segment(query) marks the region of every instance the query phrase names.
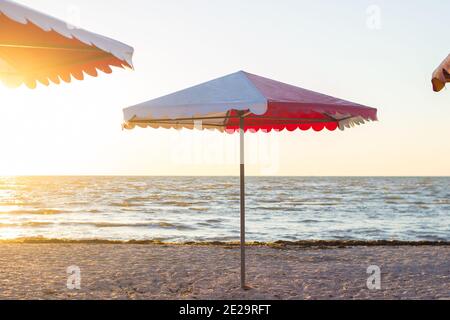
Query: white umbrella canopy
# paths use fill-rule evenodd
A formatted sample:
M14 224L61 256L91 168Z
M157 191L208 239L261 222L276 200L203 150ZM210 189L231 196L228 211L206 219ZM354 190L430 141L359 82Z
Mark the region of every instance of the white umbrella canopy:
M35 88L38 82L48 86L50 82L58 84L62 81L70 82L72 77L83 81L85 74L96 77L99 70L108 73L112 72L111 66L123 68L132 68L133 48L115 40L81 29L71 26L65 22L8 0L0 0L0 53L0 80L10 87L17 87L24 83L30 88Z
M440 91L445 87L446 83L450 82L450 55L448 55L448 56L435 71L433 74L432 82L434 91L438 92Z

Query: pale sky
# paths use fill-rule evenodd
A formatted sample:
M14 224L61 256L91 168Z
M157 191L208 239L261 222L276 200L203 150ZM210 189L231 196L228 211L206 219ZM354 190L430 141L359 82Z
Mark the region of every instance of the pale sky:
M211 132L141 129L121 131L122 108L228 74L242 70L341 98L378 108L380 121L342 132L338 131L247 134L248 173L252 175L364 175L400 176L405 175L450 175L450 89L434 94L430 83L431 73L450 52L450 45L448 41L450 2L439 0L355 1L245 0L126 0L21 0L20 2L93 31L127 43L135 48L134 71L115 70L113 74L74 83L47 87L39 86L37 90L0 88L1 149L0 160L0 175L238 175L237 136Z

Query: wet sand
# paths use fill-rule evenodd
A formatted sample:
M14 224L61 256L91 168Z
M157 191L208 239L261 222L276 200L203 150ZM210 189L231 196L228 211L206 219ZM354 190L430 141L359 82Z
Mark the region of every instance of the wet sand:
M435 245L413 245L405 243L396 245L353 243L329 243L288 245L281 243L269 245L254 245L247 248L248 283L251 288L243 292L239 287L239 250L238 246L221 244L208 245L121 244L107 243L0 243L0 299L450 299L450 248L449 244ZM381 290L371 290L367 289L367 268L371 265L378 265L381 270ZM71 290L67 288L67 269L71 266L79 266L81 273L81 289Z

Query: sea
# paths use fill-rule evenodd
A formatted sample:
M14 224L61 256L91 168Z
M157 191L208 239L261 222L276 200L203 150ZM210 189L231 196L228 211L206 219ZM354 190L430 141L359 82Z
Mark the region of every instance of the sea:
M239 240L239 177L0 177L0 240L25 239L96 240L152 240L166 242L202 242L219 241L230 242ZM246 232L248 241L351 240L450 241L450 177L397 177L248 177L246 181Z

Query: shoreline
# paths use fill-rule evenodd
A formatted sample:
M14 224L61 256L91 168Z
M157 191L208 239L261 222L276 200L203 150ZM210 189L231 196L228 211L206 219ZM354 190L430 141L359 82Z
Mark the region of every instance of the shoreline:
M317 247L321 248L328 247L332 248L361 247L388 247L409 246L413 247L428 246L450 246L450 241L427 241L423 240L415 241L389 240L307 240L291 241L277 240L279 241L267 242L252 241L246 243L246 246L253 247L270 247L274 248L293 247L301 247L310 248ZM85 239L81 240L69 239L57 239L36 237L34 238L23 238L0 240L0 245L5 244L82 244L125 245L145 245L168 246L213 246L236 247L240 246L240 242L206 241L166 242L157 240L117 240L95 239Z

